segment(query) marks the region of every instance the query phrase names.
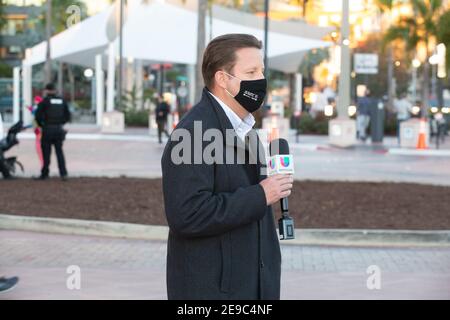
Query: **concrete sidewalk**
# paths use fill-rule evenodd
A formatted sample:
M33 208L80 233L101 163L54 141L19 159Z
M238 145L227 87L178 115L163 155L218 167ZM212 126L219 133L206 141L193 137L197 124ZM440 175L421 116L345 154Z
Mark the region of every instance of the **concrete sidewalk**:
M95 237L86 237L10 231L0 231L0 273L10 276L17 275L21 277L19 285L14 291L0 295L0 299L166 299L165 271L166 241L127 240ZM450 248L351 248L323 246L282 246L282 299L450 299ZM69 290L66 283L71 274L66 273L69 266L79 266L81 276L81 290ZM381 289L368 290L367 284L369 266L376 266L380 271Z

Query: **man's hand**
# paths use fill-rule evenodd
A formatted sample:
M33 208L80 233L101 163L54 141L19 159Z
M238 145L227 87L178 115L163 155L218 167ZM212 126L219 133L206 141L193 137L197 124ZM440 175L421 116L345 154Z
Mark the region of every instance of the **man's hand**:
M267 205L272 205L278 201L282 198L287 197L291 194L291 190L293 186L293 175L289 174L278 174L271 176L260 182L260 184L263 188L265 193Z

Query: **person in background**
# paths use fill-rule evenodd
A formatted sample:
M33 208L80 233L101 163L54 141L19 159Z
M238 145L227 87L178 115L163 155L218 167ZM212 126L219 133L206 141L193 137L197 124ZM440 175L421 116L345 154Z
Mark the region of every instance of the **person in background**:
M311 117L316 118L319 113L323 113L325 109L325 108L328 104L328 98L327 94L323 88L318 88L320 89L316 92L316 96L315 100L312 104L310 111Z
M170 112L170 107L164 99L160 96L158 96L158 104L156 108L156 119L158 130L158 140L160 145L162 142L162 132L163 134L164 132L168 139L169 135L167 129L167 121L168 115Z
M52 144L55 148L57 157L60 176L63 181L67 181L67 172L64 154L63 151L63 142L65 139L66 132L62 126L71 120L71 116L68 105L64 99L56 95L56 90L54 84L46 84L45 91L45 97L41 103L38 106L35 117L36 122L42 129L42 134L41 145L43 154L44 164L41 171L41 175L35 180L45 180L49 178L49 169Z
M400 126L402 122L408 120L412 111L412 104L407 98L407 97L406 93L402 93L399 97L399 99L395 99L393 104L397 119L397 134L398 144L400 145L401 141L400 130Z
M41 167L41 169L44 164L42 149L41 145L42 131L42 130L37 123L34 119L33 124L35 136L35 145L37 154L40 162ZM29 107L28 108L31 113L35 119L36 112L38 106L43 100L42 96L37 96L33 99L35 104Z
M363 97L359 97L357 101L357 129L358 137L361 141L365 142L367 138L367 130L369 126L370 122L371 109L375 101L372 99L370 90L366 89L365 95Z

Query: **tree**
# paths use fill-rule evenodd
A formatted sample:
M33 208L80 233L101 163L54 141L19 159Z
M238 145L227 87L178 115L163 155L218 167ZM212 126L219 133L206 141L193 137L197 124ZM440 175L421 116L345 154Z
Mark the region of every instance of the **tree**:
M6 23L6 18L4 14L4 0L0 0L0 31ZM0 45L2 41L2 36L0 34Z
M45 18L41 19L41 24L45 25L47 44L47 53L45 67L45 81L50 83L53 79L52 74L52 64L50 52L51 52L50 42L49 41L53 34L61 32L68 28L74 23L82 19L87 16L87 9L85 3L79 0L60 0L52 2L51 0L47 0ZM65 67L65 63L60 63L58 71L58 90L62 95L63 73ZM68 74L71 87L71 101L74 97L74 78L72 70L68 65L67 67ZM72 12L71 8L78 8Z
M421 114L424 118L426 114L429 106L430 67L428 59L432 55L438 36L438 22L440 18L442 9L442 0L411 0L411 5L413 9L414 15L410 17L403 17L396 23L389 28L384 36L383 46L389 43L396 40L403 42L408 53L424 51L423 62L423 72L422 105Z
M388 70L387 68L387 82L388 100L387 105L389 109L393 109L394 91L394 76L393 53L393 48L389 44L388 48L387 61ZM389 15L389 21L392 25L392 12L393 4L394 0L377 0L377 3L381 11Z
M438 22L438 42L440 43L444 43L446 47L446 66L448 71L450 71L450 10L448 10L441 15Z
M0 0L0 30L3 27L6 22L6 19L4 15L4 0Z
M45 17L46 25L46 40L47 44L46 49L46 58L44 70L45 76L44 74L45 80L46 84L47 83L51 82L52 78L52 70L51 63L52 65L51 54L51 40L50 42L52 35L52 0L47 0L46 5L46 19Z

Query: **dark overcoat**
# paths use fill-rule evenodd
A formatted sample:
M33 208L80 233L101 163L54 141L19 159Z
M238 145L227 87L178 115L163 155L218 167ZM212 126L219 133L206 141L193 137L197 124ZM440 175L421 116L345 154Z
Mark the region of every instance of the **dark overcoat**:
M232 125L222 108L205 88L200 102L191 109L181 120L176 128L195 136L195 122L200 120L202 133L209 129L218 129L223 133L224 161L193 163L180 163L172 159L177 152L193 161L196 153L205 151L209 142L202 142L196 150L193 145L191 154L180 152L181 135L172 134L166 146L161 160L162 168L165 211L169 227L167 259L167 290L169 299L279 299L280 291L281 254L271 206L267 206L264 190L258 183L266 177L261 170L265 163L261 156L251 164L248 160L256 154L261 154L261 150L257 151L250 144L241 146L230 144L226 136L226 130L233 132ZM239 148L245 149L246 163L235 163L227 164L225 160L226 153L231 151L236 158L241 154ZM258 139L257 147L262 148L261 143Z

